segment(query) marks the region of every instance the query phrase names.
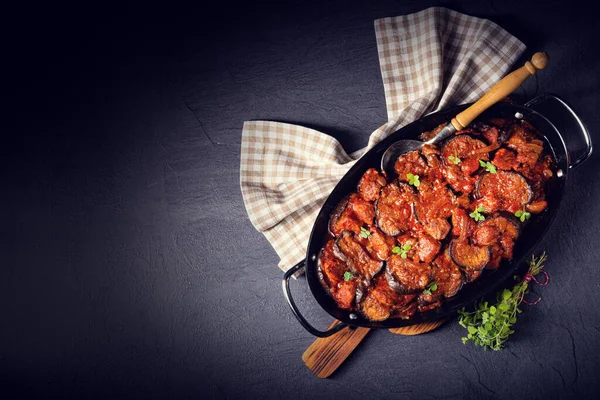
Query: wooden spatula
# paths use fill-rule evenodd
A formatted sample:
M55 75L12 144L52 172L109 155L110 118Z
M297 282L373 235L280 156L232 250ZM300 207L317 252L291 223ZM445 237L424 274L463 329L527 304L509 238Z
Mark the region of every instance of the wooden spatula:
M345 329L329 337L316 339L303 354L302 359L307 367L319 378L326 378L335 372L367 335L372 330L368 328L359 327L355 329ZM445 319L440 321L429 322L405 327L389 329L390 332L401 335L416 335L432 331L447 321ZM328 330L339 324L339 321L335 321L329 326Z

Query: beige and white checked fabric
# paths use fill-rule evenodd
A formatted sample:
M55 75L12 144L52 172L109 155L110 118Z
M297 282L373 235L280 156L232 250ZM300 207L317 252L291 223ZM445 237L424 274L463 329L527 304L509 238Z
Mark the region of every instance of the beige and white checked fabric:
M310 232L320 208L338 181L362 154L391 133L426 114L453 105L475 101L497 83L524 51L524 44L491 21L464 15L448 9L435 7L410 15L375 20L375 30L388 114L388 122L372 133L367 147L351 155L347 154L337 140L323 133L303 127L284 123L264 121L248 121L244 123L242 135L240 177L241 191L250 220L256 229L265 235L281 259L279 267L285 271L304 258Z

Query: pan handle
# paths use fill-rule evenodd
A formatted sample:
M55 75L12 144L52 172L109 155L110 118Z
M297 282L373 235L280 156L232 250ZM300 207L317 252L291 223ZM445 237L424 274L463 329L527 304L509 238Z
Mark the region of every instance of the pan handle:
M292 298L289 281L292 276L305 267L305 261L301 261L286 272L283 279L282 285L285 298L295 317L306 330L315 336L323 338L328 337L348 326L347 324L341 323L326 331L321 331L313 327L301 314Z
M572 117L574 123L569 125L569 127L574 126L574 128L579 130L584 142L585 147L581 154L576 158L574 162L571 161L571 157L569 155L569 168L573 169L577 167L589 158L593 149L590 134L583 122L570 106L560 98L554 95L545 93L538 96L525 104L525 106L533 109L543 114L548 115L548 114L541 111L546 107L552 103L567 111ZM553 123L559 121L552 121Z

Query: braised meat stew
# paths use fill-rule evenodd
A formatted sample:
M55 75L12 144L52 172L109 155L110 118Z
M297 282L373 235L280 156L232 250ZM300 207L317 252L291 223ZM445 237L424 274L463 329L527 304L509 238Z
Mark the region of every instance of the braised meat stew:
M355 191L344 198L331 214L329 222L329 239L319 253L317 266L320 283L341 309L360 312L369 321L381 321L391 318L411 318L415 313L433 310L488 270L502 268L502 260L512 258L514 246L525 223L547 209L546 188L554 175L551 156L545 151L544 142L534 127L524 120L490 119L472 124L438 146L426 145L422 149L399 156L394 166L397 176L389 177L383 172L370 167L362 176ZM422 138L432 137L441 128L423 133Z

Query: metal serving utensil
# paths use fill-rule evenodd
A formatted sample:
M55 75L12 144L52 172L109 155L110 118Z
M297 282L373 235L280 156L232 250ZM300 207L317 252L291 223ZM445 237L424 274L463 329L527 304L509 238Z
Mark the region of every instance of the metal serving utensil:
M483 112L516 90L528 77L545 68L549 60L547 54L543 52L539 52L534 54L531 60L526 62L524 66L510 73L494 86L482 97L472 105L460 113L447 125L431 139L425 142L416 140L401 140L394 143L388 147L382 156L381 163L381 170L386 172L390 177L396 175L394 168L395 160L401 155L416 150L420 150L425 144L436 144L441 142L467 126Z

